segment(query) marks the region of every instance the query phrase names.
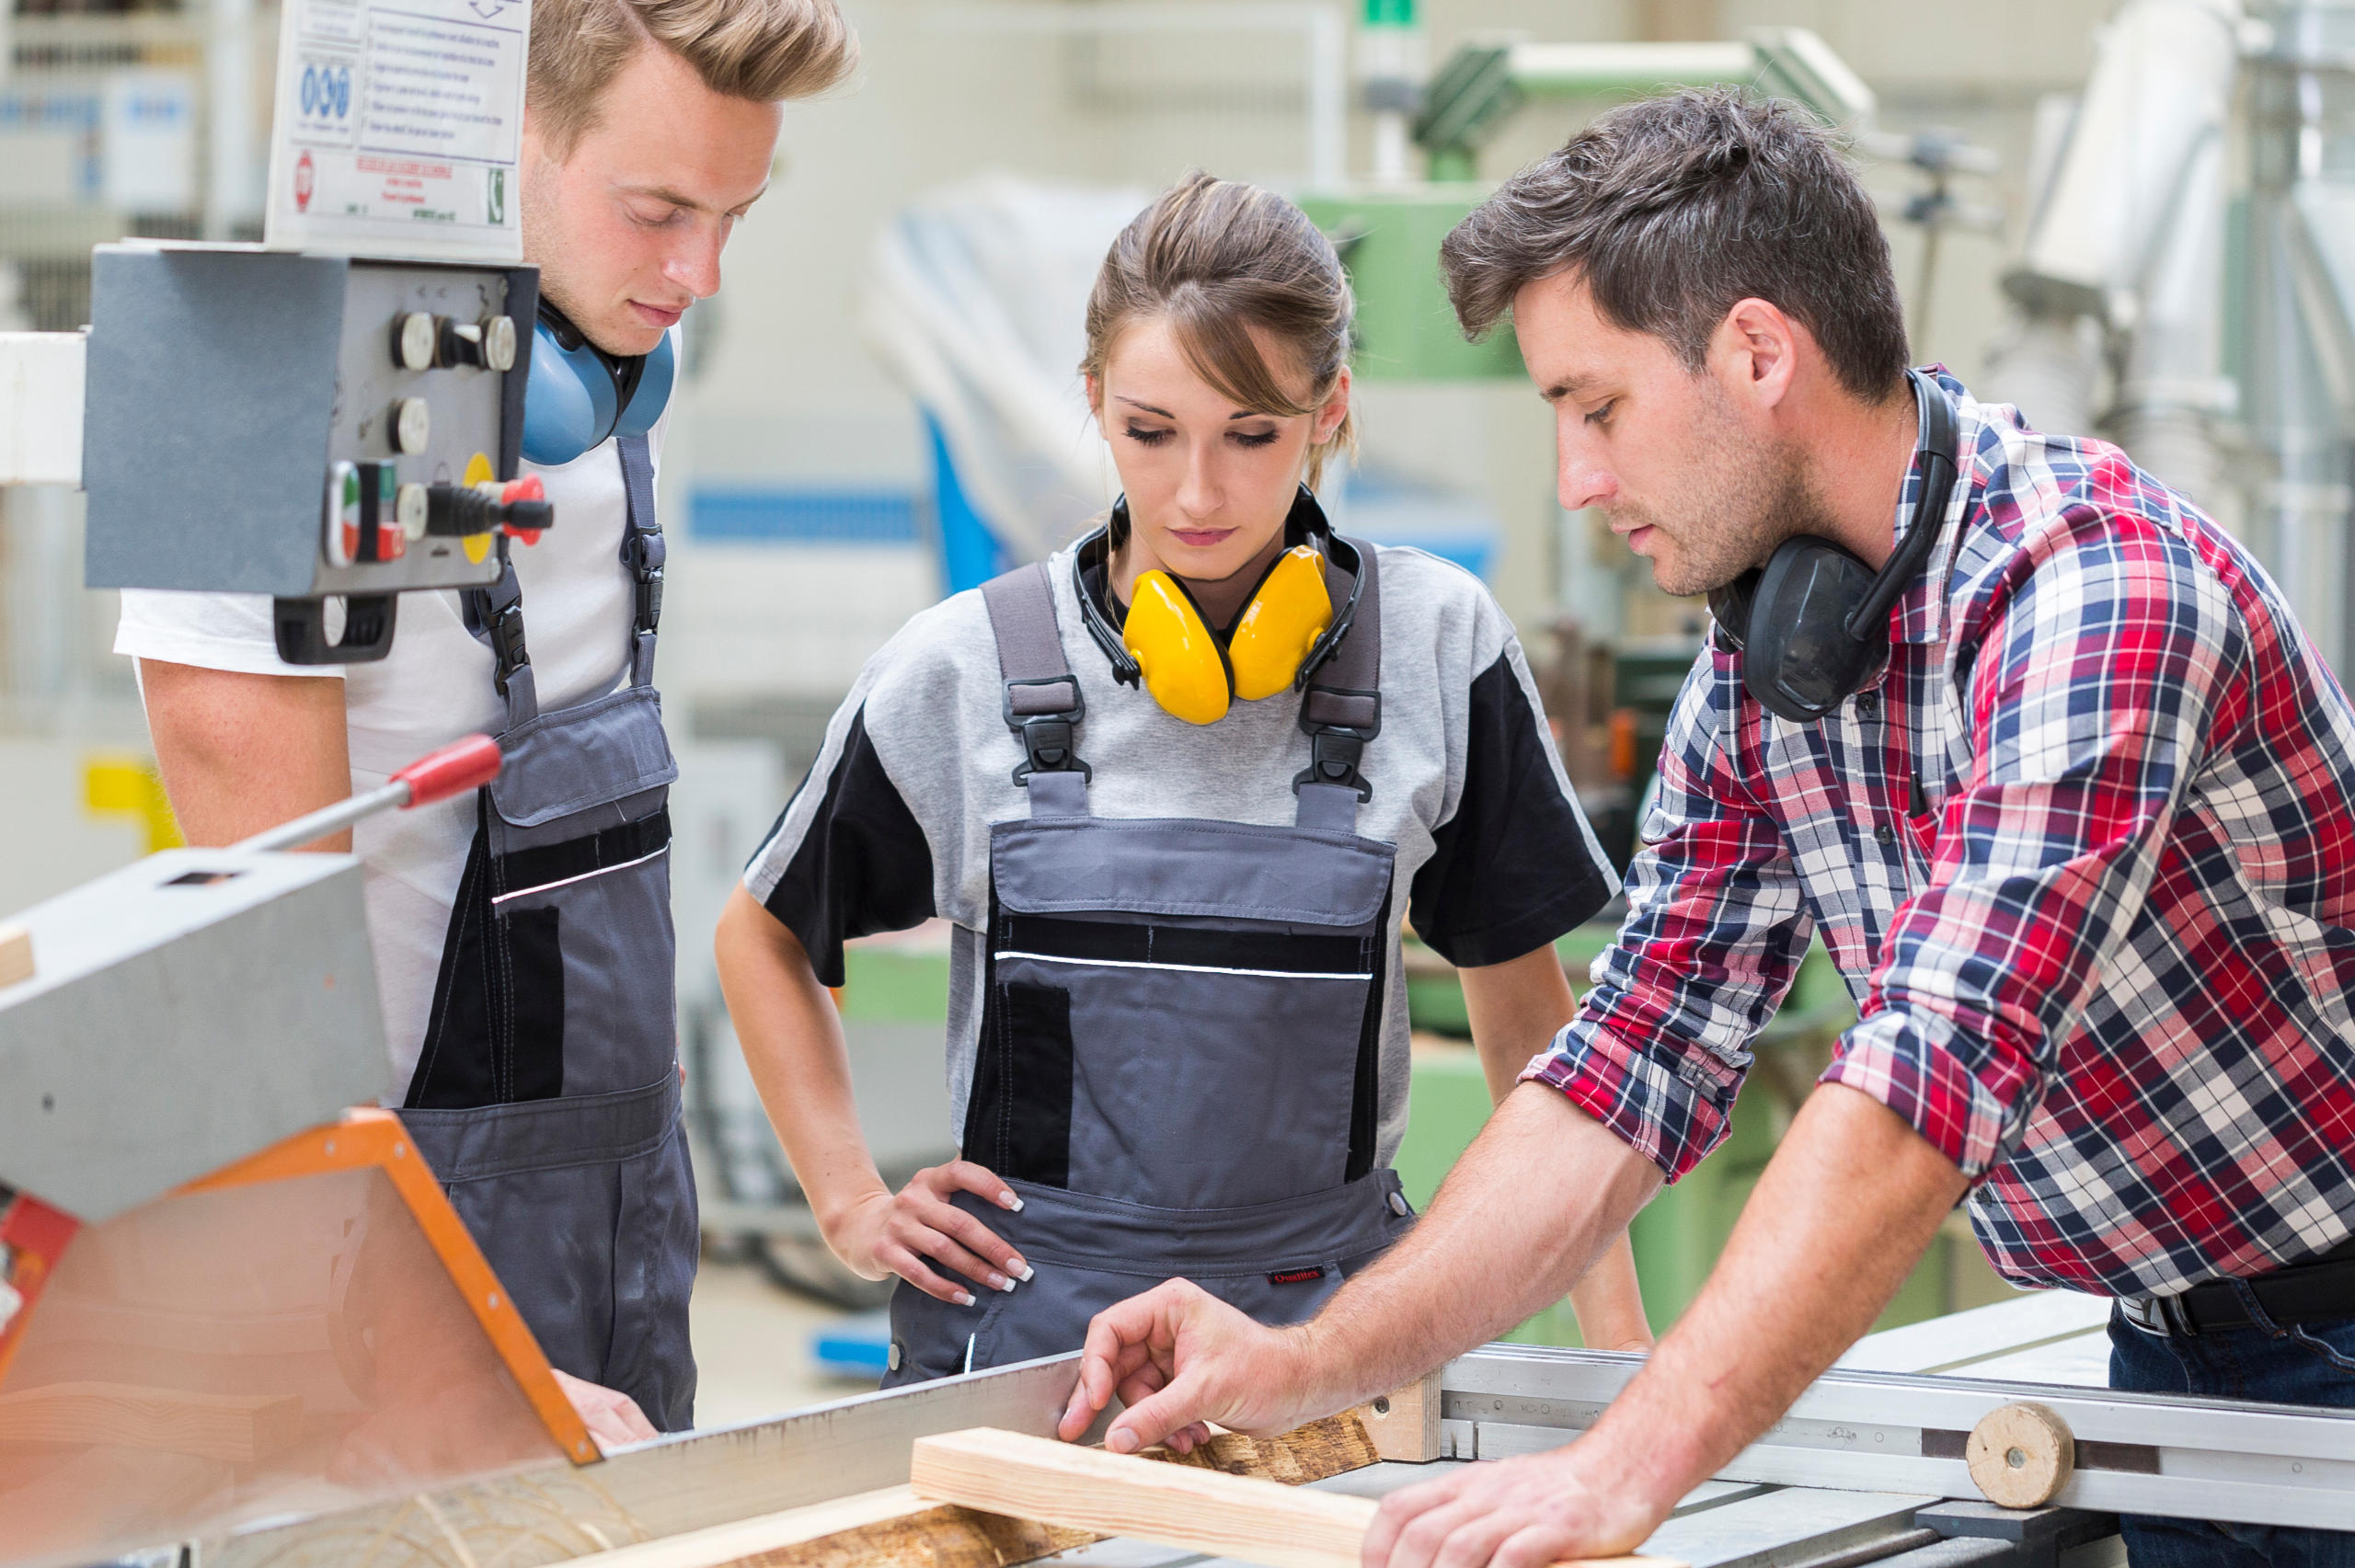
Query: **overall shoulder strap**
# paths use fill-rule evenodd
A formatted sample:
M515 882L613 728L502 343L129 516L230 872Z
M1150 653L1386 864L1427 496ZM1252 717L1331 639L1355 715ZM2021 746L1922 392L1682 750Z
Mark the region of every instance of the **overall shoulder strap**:
M1093 771L1075 750L1076 729L1085 717L1084 698L1062 646L1047 564L1032 563L986 582L981 589L993 629L1003 685L1002 715L1024 750L1024 761L1014 770L1014 781L1030 790L1032 815L1076 815L1086 811L1085 789Z
M488 588L461 592L462 617L468 631L489 647L494 657L494 685L508 705L506 729L511 732L537 715L536 687L525 641L519 580L510 555L511 543L503 532L496 534L495 544L500 565L500 577Z
M1364 747L1381 729L1380 667L1381 632L1377 549L1372 543L1345 537L1359 561L1357 577L1346 598L1336 592L1348 618L1331 652L1309 672L1298 722L1312 740L1311 764L1294 779L1297 826L1353 830L1358 807L1373 794L1360 771Z
M626 495L626 523L621 548L621 562L631 574L634 584L629 678L631 686L646 686L651 683L659 621L662 603L666 544L656 512L652 465L648 437L641 435L616 437Z

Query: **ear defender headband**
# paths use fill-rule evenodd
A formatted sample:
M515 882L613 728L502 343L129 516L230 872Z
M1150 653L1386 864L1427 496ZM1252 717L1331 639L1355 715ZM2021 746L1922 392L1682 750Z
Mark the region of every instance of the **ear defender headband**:
M1861 689L1886 659L1890 607L1924 567L1944 522L1957 476L1958 418L1948 395L1934 379L1917 371L1908 371L1917 400L1919 435L1913 465L1919 478L1912 523L1889 562L1878 574L1846 548L1816 535L1799 535L1782 543L1766 564L1708 595L1720 647L1742 653L1744 686L1768 711L1798 724L1819 720Z
M1287 548L1267 567L1228 634L1212 632L1186 584L1166 571L1154 570L1139 575L1124 625L1115 633L1084 586L1078 595L1090 634L1111 659L1118 680L1142 685L1166 712L1195 725L1210 725L1227 714L1232 700L1257 701L1305 682L1347 632L1357 604L1356 582L1338 614L1324 578L1325 550L1350 551L1334 538L1304 486L1287 525L1300 519L1326 548L1306 543ZM1124 498L1100 540L1107 544L1125 535L1128 521Z
M614 436L638 436L651 429L665 407L675 378L675 356L668 332L647 356L613 357L596 347L543 294L539 303L525 401L523 456L536 464L552 467L572 462Z

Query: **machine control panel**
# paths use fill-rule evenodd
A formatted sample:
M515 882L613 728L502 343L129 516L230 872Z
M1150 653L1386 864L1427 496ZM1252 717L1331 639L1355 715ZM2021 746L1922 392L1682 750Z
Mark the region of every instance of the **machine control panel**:
M535 481L517 483L528 358L519 349L536 309L536 269L485 263L441 263L288 254L239 246L118 245L95 253L85 428L85 485L89 493L87 580L93 585L270 594L281 657L305 664L381 658L394 630L396 594L418 589L485 587L498 578L500 535L528 544L555 521Z

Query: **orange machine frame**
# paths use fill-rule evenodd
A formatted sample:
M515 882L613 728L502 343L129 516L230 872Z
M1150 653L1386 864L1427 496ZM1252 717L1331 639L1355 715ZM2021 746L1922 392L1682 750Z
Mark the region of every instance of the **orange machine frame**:
M186 1194L213 1192L296 1177L374 1166L387 1178L550 1436L576 1465L595 1462L603 1456L579 1414L556 1381L549 1362L393 1112L368 1106L347 1111L342 1120L295 1135L176 1189Z

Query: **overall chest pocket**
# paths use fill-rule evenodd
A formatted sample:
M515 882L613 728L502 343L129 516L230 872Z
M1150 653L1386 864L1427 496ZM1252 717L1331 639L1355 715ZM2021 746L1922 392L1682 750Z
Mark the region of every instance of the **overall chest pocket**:
M477 797L477 827L447 933L429 1025L406 1104L412 1108L454 1109L643 1089L671 1070L674 1055L674 937L670 906L668 786L677 773L652 688L634 687L532 719L501 737L506 758L500 779Z
M994 833L987 994L964 1143L966 1155L1011 1178L1169 1208L1225 1208L1271 1202L1338 1186L1370 1169L1392 861L1389 846L1344 833L1181 821L1105 821L1002 823Z

